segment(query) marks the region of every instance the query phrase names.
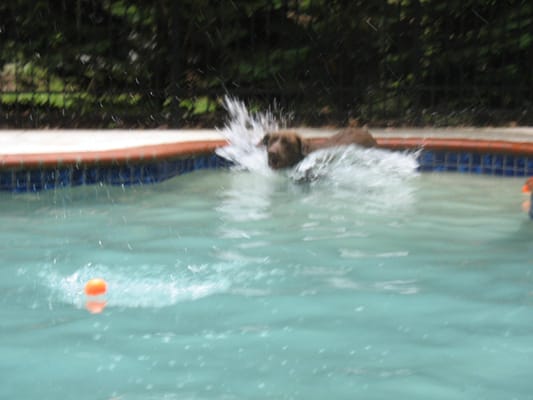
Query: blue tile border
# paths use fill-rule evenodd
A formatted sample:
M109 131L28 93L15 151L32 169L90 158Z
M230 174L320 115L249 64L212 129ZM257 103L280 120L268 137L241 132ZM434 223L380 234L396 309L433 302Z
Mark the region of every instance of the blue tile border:
M29 169L6 169L0 170L0 191L23 192L37 192L43 190L75 186L100 184L123 185L150 184L160 182L178 175L204 169L229 168L232 163L215 154L206 154L177 159L146 162L105 165L92 164L86 165L70 165L53 168L48 167ZM533 175L533 156L452 151L446 150L431 150L423 149L418 152L419 171L424 172L452 172L474 174L484 174L509 177L524 177Z
M141 163L132 163L109 165L100 165L96 164L86 165L70 165L53 168L45 167L38 169L8 169L0 170L0 191L20 192L30 192L75 186L100 184L119 185L129 186L139 184L150 184L160 182L175 176L203 169L214 169L231 167L232 163L215 154L209 154L180 159L156 161Z
M423 172L454 172L476 174L484 174L498 176L521 177L529 176L533 175L533 157L524 155L498 154L450 151L444 150L439 151L433 150L424 150L420 152L418 159L419 163L419 170Z

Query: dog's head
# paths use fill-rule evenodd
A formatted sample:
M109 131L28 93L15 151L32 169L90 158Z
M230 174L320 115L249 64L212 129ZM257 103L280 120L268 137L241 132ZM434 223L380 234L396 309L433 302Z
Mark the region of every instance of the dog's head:
M265 135L260 143L266 146L268 158L268 165L273 169L280 169L292 167L302 160L306 154L306 145L300 136L293 132L275 132L273 133L268 133Z

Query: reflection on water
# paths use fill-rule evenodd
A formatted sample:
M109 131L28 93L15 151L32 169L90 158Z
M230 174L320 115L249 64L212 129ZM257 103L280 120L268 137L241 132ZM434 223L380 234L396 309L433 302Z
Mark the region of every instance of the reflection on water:
M219 189L220 204L216 208L223 218L233 221L254 221L263 220L271 217L270 209L271 211L272 195L281 183L282 179L274 174L268 175L262 175L257 173L241 172L235 171L226 182L227 186Z

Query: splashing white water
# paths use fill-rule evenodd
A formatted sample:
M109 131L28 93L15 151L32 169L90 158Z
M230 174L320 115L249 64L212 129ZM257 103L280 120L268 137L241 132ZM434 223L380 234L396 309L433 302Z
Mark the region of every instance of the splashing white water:
M84 286L87 281L95 277L101 277L108 282L108 289L105 298L109 305L114 307L137 308L156 308L168 306L184 301L191 301L229 290L230 282L223 273L232 266L220 265L209 268L202 266L190 266L186 268L174 268L152 265L141 266L132 271L130 267L116 266L112 268L104 265L87 264L72 273L65 275L46 266L40 275L43 280L50 290L53 298L58 301L75 305L78 308L82 308L86 300L84 292Z
M217 154L222 157L233 162L237 168L268 174L272 173L268 166L266 153L263 147L257 146L267 131L275 131L283 127L285 118L276 118L273 111L269 110L261 113L254 113L249 111L244 103L227 96L224 100L224 106L229 115L229 120L220 132L228 141L230 145L217 149Z
M393 152L381 149L366 149L355 146L343 146L319 150L310 154L292 169L287 172L289 177L296 182L313 182L327 180L336 185L359 187L390 187L396 184L403 184L407 180L417 175L416 171L418 166L416 153L403 153ZM229 119L225 126L220 132L228 140L229 145L217 150L217 154L235 163L238 168L261 173L265 175L274 173L268 167L266 152L263 147L258 145L266 131L274 131L285 127L288 118L280 114L277 119L273 112L269 110L263 113L251 113L246 107L244 103L229 97L225 97L224 106L228 112Z
M304 182L320 190L313 190L309 201L329 203L327 199L337 199L347 207L355 207L359 213L378 214L408 209L414 203L416 187L413 183L414 178L418 176L417 167L417 155L413 153L402 153L373 148L368 149L353 145L333 148L322 149L310 154L288 173L290 178L297 182Z
M364 148L353 145L321 149L310 154L305 158L288 173L292 180L312 182L327 179L335 184L355 186L362 186L374 187L385 186L389 187L396 184L403 184L407 180L417 175L418 162L416 153L402 153L374 148Z

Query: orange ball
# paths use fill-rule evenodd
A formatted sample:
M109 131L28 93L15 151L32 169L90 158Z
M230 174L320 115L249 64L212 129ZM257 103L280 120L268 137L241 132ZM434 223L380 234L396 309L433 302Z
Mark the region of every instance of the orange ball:
M90 296L96 296L101 295L105 293L107 289L107 284L104 280L99 278L95 278L88 281L85 286L85 293Z
M522 192L525 193L531 193L531 192L533 189L533 177L527 179L522 188Z

